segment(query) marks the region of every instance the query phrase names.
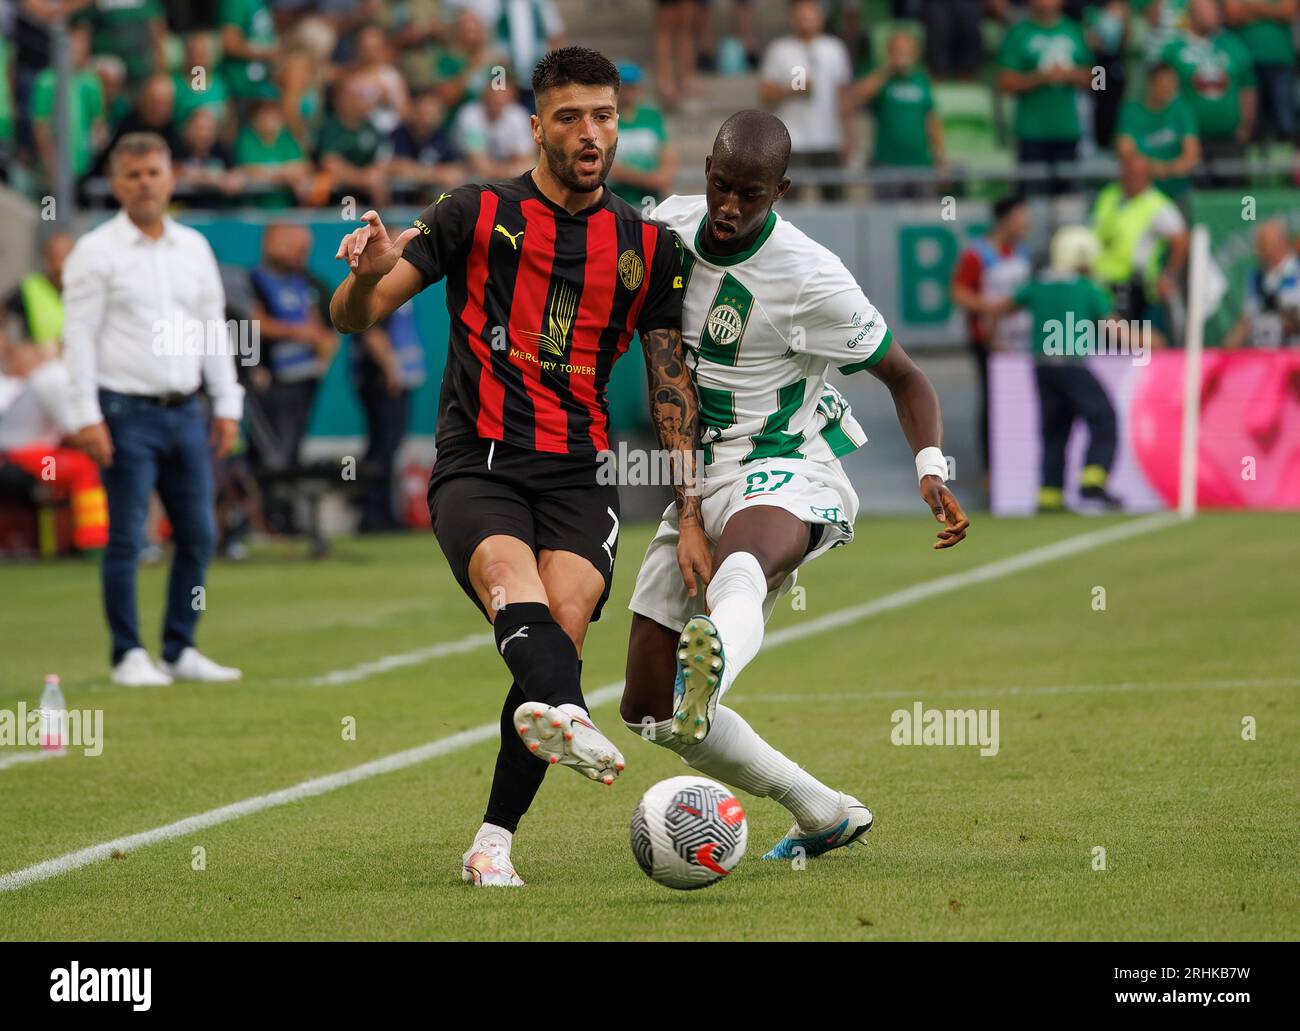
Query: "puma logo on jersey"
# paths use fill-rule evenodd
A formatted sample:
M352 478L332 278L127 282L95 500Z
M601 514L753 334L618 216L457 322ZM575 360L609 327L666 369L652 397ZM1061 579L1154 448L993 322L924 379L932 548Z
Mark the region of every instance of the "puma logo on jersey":
M504 656L506 645L517 638L527 638L527 632L529 628L526 625L521 627L516 631L501 642L499 649L500 653Z
M502 224L495 224L495 231L505 236L511 243L513 249L518 250L518 238L523 235L524 231L523 229L514 234L507 231Z

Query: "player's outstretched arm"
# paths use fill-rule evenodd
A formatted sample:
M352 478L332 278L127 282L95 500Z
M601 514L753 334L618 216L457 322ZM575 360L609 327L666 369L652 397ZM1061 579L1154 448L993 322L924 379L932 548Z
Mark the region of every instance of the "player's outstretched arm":
M698 394L685 360L685 352L680 330L673 328L647 330L642 339L648 377L651 414L661 446L671 454L680 534L678 561L689 595L695 598L697 574L706 584L711 574L711 557L702 521L700 488L703 470L696 467L696 455L700 439Z
M410 227L391 240L377 212L371 210L362 215L363 226L344 236L335 257L348 263L349 275L336 290L330 302L330 315L335 329L342 333L356 333L364 331L385 318L421 290L424 284L420 273L411 263L398 261L406 244L421 232L418 227Z
M888 387L894 400L901 427L915 455L919 456L927 449L941 449L943 436L942 417L938 396L928 378L894 339L884 358L869 370ZM946 486L940 474L928 474L920 477L919 488L922 498L930 508L936 520L945 525L938 533L934 549L951 548L964 539L970 522L956 499Z

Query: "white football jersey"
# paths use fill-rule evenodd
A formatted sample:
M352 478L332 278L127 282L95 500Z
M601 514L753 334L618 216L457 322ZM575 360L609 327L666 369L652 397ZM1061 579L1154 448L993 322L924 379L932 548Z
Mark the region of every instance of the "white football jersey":
M752 248L730 256L713 256L702 250L707 205L705 196L671 196L656 207L650 217L671 227L682 240L684 285L683 338L695 368L707 478L714 482L741 474L746 463L775 457L831 461L860 447L867 439L842 396L826 379L832 365L846 374L871 367L884 357L892 337L882 318L838 258L773 211Z

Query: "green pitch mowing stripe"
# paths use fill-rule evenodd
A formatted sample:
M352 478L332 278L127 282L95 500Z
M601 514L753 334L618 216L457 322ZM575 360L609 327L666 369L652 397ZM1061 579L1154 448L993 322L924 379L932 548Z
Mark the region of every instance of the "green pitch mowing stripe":
M259 795L146 831L85 848L0 876L0 891L12 891L43 881L128 851L186 835L276 807L323 794L383 774L401 770L493 739L500 730L495 721L425 744L267 794ZM1110 526L927 582L769 634L764 649L778 647L973 584L985 583L1086 551L1173 525L1179 520L1164 514ZM330 684L451 653L486 646L491 636L481 634L453 641L314 678L315 683ZM588 694L588 702L593 708L620 697L623 683L617 681Z

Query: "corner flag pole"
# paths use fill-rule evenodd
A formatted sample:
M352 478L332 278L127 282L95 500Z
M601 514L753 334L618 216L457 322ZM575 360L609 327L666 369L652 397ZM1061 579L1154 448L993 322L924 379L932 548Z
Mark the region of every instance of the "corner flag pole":
M1209 234L1204 224L1192 228L1190 248L1182 420L1179 477L1179 513L1184 519L1196 515L1197 455L1199 436L1199 412L1201 400L1201 373L1205 318L1205 283L1209 251Z

